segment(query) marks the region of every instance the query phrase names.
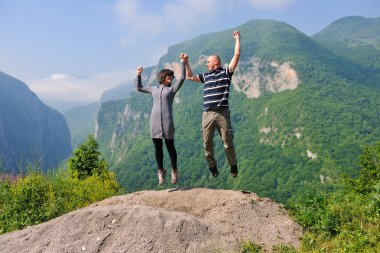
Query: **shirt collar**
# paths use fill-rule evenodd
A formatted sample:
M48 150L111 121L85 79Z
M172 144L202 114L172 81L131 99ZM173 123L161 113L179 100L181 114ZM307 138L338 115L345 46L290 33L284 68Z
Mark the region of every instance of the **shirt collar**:
M210 71L209 72L209 73L213 73L218 72L224 69L221 67L218 68Z

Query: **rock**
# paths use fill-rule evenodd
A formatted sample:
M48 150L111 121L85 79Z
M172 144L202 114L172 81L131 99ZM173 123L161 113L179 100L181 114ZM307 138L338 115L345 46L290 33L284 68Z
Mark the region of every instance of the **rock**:
M75 211L69 213L45 223L29 227L23 230L13 232L0 236L1 252L120 252L185 252L235 252L241 250L242 241L250 241L261 246L270 251L274 245L286 244L296 247L300 245L299 239L302 235L302 228L291 219L286 211L278 204L266 198L259 198L256 194L244 191L220 190L197 188L179 188L159 191L141 191L126 195L112 197Z

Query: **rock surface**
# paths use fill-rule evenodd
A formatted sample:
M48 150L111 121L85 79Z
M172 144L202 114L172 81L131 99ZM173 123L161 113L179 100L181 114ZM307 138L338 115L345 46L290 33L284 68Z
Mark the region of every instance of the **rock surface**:
M0 252L148 252L240 252L243 240L262 245L268 252L276 245L288 245L299 246L302 233L301 227L291 219L285 210L278 204L266 198L259 198L256 194L249 192L226 190L216 190L201 188L177 188L168 190L154 191L143 191L110 198L81 209L69 213L45 223L29 227L23 230L13 232L0 236Z

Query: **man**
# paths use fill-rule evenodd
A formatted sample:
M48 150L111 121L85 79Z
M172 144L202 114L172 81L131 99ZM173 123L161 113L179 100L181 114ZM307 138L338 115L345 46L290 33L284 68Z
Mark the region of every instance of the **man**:
M214 157L213 139L215 128L216 128L223 142L227 159L231 169L231 173L232 177L236 178L238 173L235 149L233 142L233 134L230 119L229 104L228 106L229 90L232 76L237 66L240 56L240 31L234 31L233 36L235 40L235 50L234 55L227 68L222 68L221 61L218 55L212 55L208 57L207 62L208 73L194 75L190 67L187 54L182 53L181 55L185 62L186 72L186 79L204 84L204 100L202 118L202 123L203 141L206 159L208 163L210 171L214 177L218 176L217 162Z

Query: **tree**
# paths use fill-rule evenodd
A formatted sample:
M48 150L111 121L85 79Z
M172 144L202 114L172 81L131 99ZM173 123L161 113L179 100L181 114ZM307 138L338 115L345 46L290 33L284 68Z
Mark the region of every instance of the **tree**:
M380 141L374 147L368 146L364 147L364 151L360 156L360 163L362 168L360 172L358 177L353 179L346 179L349 186L358 192L364 194L368 194L373 191L375 186L380 184Z
M73 177L77 177L79 179L83 179L89 176L96 174L102 174L108 170L108 166L104 159L100 159L100 153L98 150L99 147L97 142L96 142L93 134L89 134L84 142L79 145L79 147L75 149L71 158L69 158L67 165L70 173Z

